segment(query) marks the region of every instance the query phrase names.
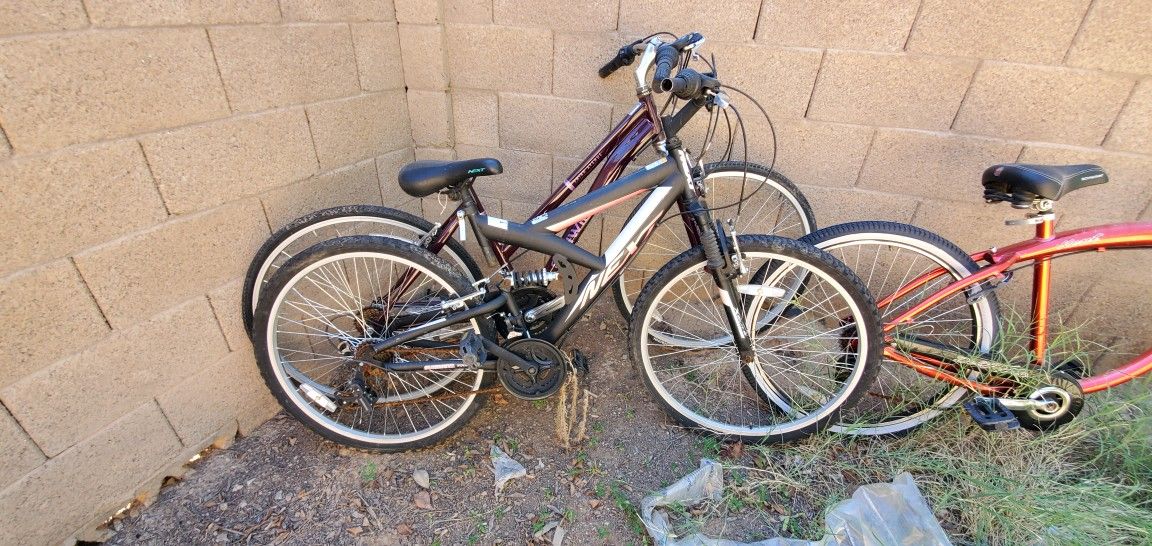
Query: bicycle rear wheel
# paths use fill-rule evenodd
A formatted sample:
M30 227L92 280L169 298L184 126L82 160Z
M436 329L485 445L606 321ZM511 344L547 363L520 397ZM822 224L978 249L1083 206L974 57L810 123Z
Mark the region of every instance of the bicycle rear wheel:
M251 335L253 323L253 313L262 291L274 273L293 256L316 243L337 237L357 235L378 235L415 243L433 229L433 224L414 215L391 208L373 205L346 205L320 210L296 219L276 231L256 252L245 276L242 299L243 319L246 331ZM458 266L474 281L482 276L480 268L460 243L451 238L441 252L449 261Z
M460 361L460 341L469 331L490 338L495 334L488 318L448 325L406 343L371 355L372 361L361 357L368 343L387 338L414 327L434 322L447 315L440 303L472 290L468 279L446 261L414 245L386 237L358 236L333 239L314 245L287 262L272 278L258 305L252 337L258 364L266 385L289 413L327 439L353 447L381 451L397 451L428 446L453 433L472 417L484 399L477 391L489 382L490 374L477 370L452 369L451 364ZM375 362L419 362L440 360L442 369L393 372Z
M722 207L735 204L740 198L741 190L748 201L743 204L735 228L737 233L756 233L798 238L816 229L815 217L811 207L800 190L786 177L763 166L751 162L725 161L705 165L705 186L711 207ZM662 266L692 246L687 237L683 222L672 216L680 213L674 208L655 230L630 266L619 278L613 287L614 300L625 319L630 317L634 303L645 283ZM737 206L714 211L713 216L719 219L737 217Z
M910 281L940 268L946 273L880 308L882 319L888 321L943 287L976 271L979 266L956 245L927 230L900 223L870 221L842 224L822 229L800 239L833 254L857 273L880 302ZM860 403L845 413L843 420L831 430L857 435L892 435L904 433L930 420L962 400L968 394L965 389L926 376L898 362L884 358L877 379L866 392ZM970 354L986 354L993 348L999 327L1000 307L995 293L987 292L969 302L977 292L970 290L949 297L892 333L944 346Z
M843 409L851 406L873 379L881 350L880 322L870 295L852 272L829 255L813 247L780 237L738 236L737 241L749 272L734 280L743 295L739 304L745 313L756 356L754 363L742 363L732 338L722 301L701 248L690 249L659 270L641 293L630 324L630 341L634 363L641 367L645 384L662 407L681 424L723 437L753 442L785 441L804 437L838 420ZM761 280L753 281L754 272L771 271Z

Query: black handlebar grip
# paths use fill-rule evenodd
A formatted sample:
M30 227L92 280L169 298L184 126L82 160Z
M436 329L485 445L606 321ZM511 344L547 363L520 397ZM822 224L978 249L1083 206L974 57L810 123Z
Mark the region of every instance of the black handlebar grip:
M616 56L610 61L598 70L598 74L600 78L606 78L624 65L624 61L620 56Z
M653 77L653 81L657 92L662 92L660 84L664 80L669 78L672 69L679 59L679 51L671 45L666 44L660 46L657 51L655 63L656 63L656 69Z

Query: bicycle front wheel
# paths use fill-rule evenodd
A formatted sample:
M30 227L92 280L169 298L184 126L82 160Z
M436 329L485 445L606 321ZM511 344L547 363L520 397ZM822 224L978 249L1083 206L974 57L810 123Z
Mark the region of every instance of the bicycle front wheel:
M842 410L852 405L874 377L881 350L880 325L874 302L858 278L837 260L812 246L779 237L748 235L736 238L748 272L733 280L742 295L737 305L743 310L755 353L754 362L742 363L727 322L724 304L702 250L690 249L659 270L641 293L630 324L630 340L634 363L641 367L645 383L660 405L681 424L718 436L751 442L786 441L803 437L839 420Z
M711 207L727 207L714 212L713 216L718 219L731 218L736 220L735 229L737 233L750 233L776 235L796 239L816 229L815 217L811 207L799 189L783 175L760 165L751 162L726 161L706 164L704 183ZM637 297L646 282L659 268L692 246L688 240L683 221L669 217L680 213L674 208L654 231L635 259L613 286L613 293L618 309L626 320L630 317ZM742 193L746 200L740 207L732 206L739 201Z
M882 301L908 283L930 272L941 270L941 274L901 297L881 305L882 320L887 322L947 285L976 271L979 266L956 245L927 230L900 223L869 221L837 225L822 229L801 239L834 255L857 273L877 299ZM930 420L962 400L968 394L965 389L931 378L895 361L883 359L877 379L859 402L832 431L855 435L894 435L904 433ZM974 288L949 297L890 333L950 348L967 354L986 354L993 348L998 331L1000 314L998 299L994 293Z
M446 261L414 245L386 237L358 236L333 239L314 245L287 262L271 280L256 312L253 339L259 369L270 391L290 414L329 440L353 447L381 451L395 451L428 446L453 433L472 417L483 399L479 391L491 376L481 370L459 370L461 338L471 331L489 339L494 335L490 319L484 318L445 326L411 341L365 356L366 345L410 329L439 321L448 314L440 304L471 290L469 280ZM438 361L437 370L394 371L378 363L428 362Z
M343 236L364 235L384 236L415 243L432 230L433 226L430 222L411 214L391 208L373 205L347 205L320 210L296 219L278 230L257 250L245 276L242 299L243 319L246 331L251 335L253 324L253 314L262 291L274 274L294 255L319 242ZM440 253L474 280L482 276L481 270L463 246L451 238Z

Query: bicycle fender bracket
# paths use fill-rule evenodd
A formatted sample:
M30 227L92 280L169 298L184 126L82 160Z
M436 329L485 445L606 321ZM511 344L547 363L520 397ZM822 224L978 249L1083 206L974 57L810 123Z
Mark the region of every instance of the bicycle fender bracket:
M756 296L772 298L781 298L786 295L786 291L781 288L760 284L745 284L741 285L737 285L737 292L743 295L752 296Z

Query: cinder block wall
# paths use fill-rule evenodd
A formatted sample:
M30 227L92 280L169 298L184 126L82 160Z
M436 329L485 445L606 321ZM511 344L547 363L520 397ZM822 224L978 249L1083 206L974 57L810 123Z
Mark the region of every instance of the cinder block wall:
M260 381L239 316L240 282L251 256L271 231L307 211L338 204L389 202L419 213L419 202L398 198L393 180L400 165L413 157L395 12L391 1L254 0L242 2L133 2L114 0L0 0L0 288L0 466L0 544L32 544L98 538L89 530L133 498L153 495L163 478L207 446L253 429L279 409Z
M776 167L802 186L823 225L871 217L909 221L940 232L968 249L1024 238L1028 231L1001 225L1014 211L980 204L978 177L985 165L1005 161L1102 163L1114 181L1061 200L1061 228L1140 218L1152 221L1152 40L1152 3L1114 0L1013 1L863 0L828 2L733 0L720 7L684 1L402 0L272 0L151 3L117 0L0 0L0 234L5 242L0 266L0 315L8 319L0 349L0 543L39 543L99 537L88 530L134 497L147 498L194 453L253 428L277 410L259 379L239 321L240 278L254 250L271 231L304 212L336 204L381 202L439 220L442 207L400 195L394 172L411 158L498 157L508 172L478 183L491 211L521 221L634 103L628 70L601 81L594 72L624 42L659 30L704 32L725 80L758 96L773 117L778 137ZM1152 337L1152 316L1139 297L1149 292L1148 255L1121 254L1109 261L1072 258L1058 262L1054 305L1073 323L1097 317L1101 341L1132 349ZM597 251L619 224L624 211L595 222L582 243ZM768 163L772 153L764 123L750 119L751 159ZM1029 281L1023 273L1003 296L1019 303ZM747 119L755 108L737 99Z
M623 43L659 31L700 31L709 39L702 51L717 56L721 78L758 98L771 115L777 136L775 168L799 184L813 205L820 225L867 219L887 219L924 225L972 251L1031 237L1030 228L1005 227L1002 220L1021 216L1006 205L983 205L979 174L996 162L1099 163L1111 174L1111 184L1078 191L1058 203L1060 229L1152 217L1152 2L1125 0L1020 0L1011 2L923 0L810 2L801 0L732 0L720 6L683 1L603 0L560 2L537 0L396 0L412 119L433 120L414 134L417 157L498 157L507 173L477 182L490 210L499 205L504 216L520 221L565 177L635 102L630 69L600 81L595 72ZM1152 335L1152 312L1135 295L1147 296L1152 278L1152 252L1143 251L1058 260L1052 302L1066 325L1080 325L1114 350L1096 352L1104 365L1115 365L1124 351L1143 350ZM733 93L733 99L749 124L750 158L764 164L772 160L771 139L754 106ZM1022 270L1000 295L1026 313L1031 275ZM597 228L610 240L624 211L609 213L581 242L598 249ZM687 140L690 147L699 144L699 123ZM446 111L451 123L439 122Z

